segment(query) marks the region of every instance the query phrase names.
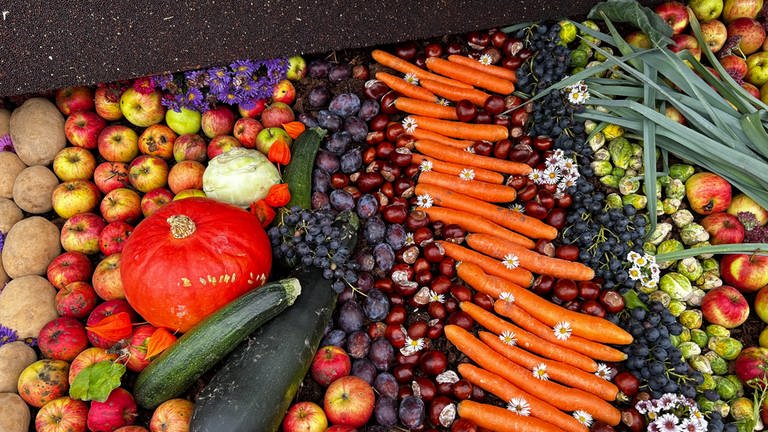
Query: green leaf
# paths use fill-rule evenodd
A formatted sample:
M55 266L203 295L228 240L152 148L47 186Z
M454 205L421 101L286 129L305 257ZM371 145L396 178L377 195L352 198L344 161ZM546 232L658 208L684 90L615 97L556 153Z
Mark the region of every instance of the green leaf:
M744 132L748 139L748 142L754 150L760 154L765 158L768 158L768 135L760 119L760 112L758 111L753 113L743 115L740 120L741 125Z
M643 147L644 185L646 189L647 201L646 205L649 219L649 228L647 232L648 237L655 231L657 222L656 173L656 125L650 120L644 117L643 122ZM643 98L645 106L652 109L655 108L655 90L649 86L645 86ZM644 71L646 77L651 80L657 80L657 72L655 68L650 67L646 67Z
M745 254L768 255L768 243L745 243L741 244L728 244L690 248L678 251L656 255L657 262L674 261L694 256L709 254Z
M623 296L625 304L628 309L642 308L646 310L649 310L646 304L641 301L638 294L635 290L628 290Z
M653 43L658 46L662 45L665 46L672 43L671 37L673 33L672 29L660 16L650 9L642 5L635 0L607 0L596 5L589 11L588 18L593 19L599 19L606 17L612 21L631 24L643 32L647 34Z
M126 367L122 364L116 363L110 360L105 360L86 367L77 374L70 388L70 396L75 399L86 401L94 400L95 401L104 402L112 391L121 385L121 378L126 371Z

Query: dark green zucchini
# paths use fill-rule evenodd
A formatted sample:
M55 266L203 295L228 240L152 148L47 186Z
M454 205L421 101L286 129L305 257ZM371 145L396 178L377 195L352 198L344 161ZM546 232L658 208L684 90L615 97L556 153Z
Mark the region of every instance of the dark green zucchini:
M234 349L255 330L293 304L302 291L301 283L295 278L290 278L268 283L237 298L199 323L182 336L170 347L154 360L139 375L134 387L133 393L137 402L145 408L153 408L165 401L181 394L188 388L204 373L210 369Z
M318 149L322 140L327 133L325 129L314 127L303 132L292 145L292 150L291 161L285 168L283 175L283 180L288 186L291 196L290 202L285 207L290 209L294 206L298 206L306 209L311 208L311 191L312 169Z

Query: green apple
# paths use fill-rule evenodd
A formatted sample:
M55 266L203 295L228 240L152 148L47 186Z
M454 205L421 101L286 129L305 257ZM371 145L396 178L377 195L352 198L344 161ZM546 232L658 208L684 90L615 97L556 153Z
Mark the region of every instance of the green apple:
M299 55L296 55L289 58L288 61L289 65L286 74L286 78L291 81L298 81L306 75L307 71L307 66L306 62L303 57Z
M259 132L256 138L256 149L266 155L268 154L270 149L274 143L280 140L284 141L289 147L292 143L292 139L283 128L275 127L269 127L271 128L266 128Z
M181 107L179 112L172 109L167 111L165 117L166 123L173 131L179 135L190 134L194 134L200 131L202 114L197 111L182 107Z
M755 53L747 57L747 62L748 70L745 78L747 82L759 87L763 86L768 80L768 52L764 51Z
M702 22L706 22L717 18L721 15L724 5L724 0L690 0L688 5L691 9L698 20Z
M626 36L627 43L632 46L636 48L645 49L650 48L652 44L648 35L644 33L639 31L635 31Z

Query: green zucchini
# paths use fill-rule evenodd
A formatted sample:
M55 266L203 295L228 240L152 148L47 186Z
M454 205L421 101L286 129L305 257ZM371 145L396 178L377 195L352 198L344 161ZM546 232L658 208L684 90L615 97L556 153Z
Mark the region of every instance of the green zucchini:
M137 402L145 408L153 408L165 401L181 394L191 386L201 375L210 369L234 349L255 330L293 304L302 291L300 281L294 277L270 283L242 295L199 323L182 336L170 347L154 360L139 375L135 384L133 393Z
M303 293L292 307L259 329L233 352L224 362L222 367L197 397L190 427L191 432L247 431L262 432L272 432L277 431L288 408L309 368L335 308L337 295L318 270L310 270L297 276L305 288ZM340 222L345 228L341 243L354 248L359 222L354 213L345 212Z
M294 206L299 206L306 209L311 208L311 188L312 174L315 158L321 142L327 133L325 129L315 127L304 131L296 140L292 146L291 162L285 168L283 175L283 181L288 185L291 196L289 203L285 206L289 209Z

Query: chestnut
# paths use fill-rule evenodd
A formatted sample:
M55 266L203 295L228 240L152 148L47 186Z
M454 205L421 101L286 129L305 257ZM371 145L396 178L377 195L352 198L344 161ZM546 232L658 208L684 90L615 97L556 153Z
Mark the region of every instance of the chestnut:
M427 307L427 311L430 316L435 319L444 319L447 314L446 310L442 303L435 301L431 301Z
M575 245L560 245L555 248L555 256L558 258L569 261L576 261L579 256L579 248Z
M475 123L482 124L490 124L492 121L492 115L488 112L483 110L483 111L478 112L478 113L475 119Z
M467 380L462 378L458 382L453 383L452 390L453 395L456 399L461 400L469 399L472 393L472 384Z
M478 306L489 311L493 310L493 306L494 300L491 296L485 293L477 292L472 296L472 302Z
M507 159L512 147L512 142L508 139L504 139L499 141L494 145L493 152L493 156L498 159Z
M381 132L385 130L389 122L389 115L385 113L379 113L372 118L369 122L369 130L379 132Z
M427 333L427 337L430 339L436 339L440 338L443 334L443 330L444 326L440 321L429 326ZM435 303L438 304L440 303Z
M417 339L425 337L427 330L428 326L426 322L422 320L418 320L411 323L408 327L407 332L408 336L412 339Z
M440 275L451 278L455 276L456 272L455 264L456 264L454 259L446 255L438 264L438 271Z
M437 395L437 389L435 384L432 380L424 376L420 376L415 378L413 382L414 386L418 388L418 392L422 400L426 403L430 403Z
M473 146L476 154L482 156L490 156L493 151L493 144L488 141L477 141Z
M405 339L406 335L402 330L399 324L390 324L386 327L384 336L392 345L396 350L405 346Z
M443 52L443 48L442 44L438 43L428 43L424 48L424 54L428 57L438 57L442 56Z
M372 79L365 82L364 87L364 92L367 97L379 101L386 94L390 92L389 88L386 84L378 80ZM375 130L380 130L378 129L372 129Z
M451 296L459 302L466 302L472 300L472 290L468 286L457 284L452 284L450 288L450 292Z
M474 320L465 312L461 310L456 310L448 316L447 323L451 325L456 325L468 331L471 331L474 324Z
M394 53L396 56L408 61L413 60L416 56L418 52L419 48L417 44L412 41L408 41L397 45L394 50Z
M478 427L473 422L465 418L459 418L453 422L451 426L450 432L478 432Z
M385 114L395 114L399 111L393 102L401 95L393 91L392 91L385 94L381 99L380 107L380 111Z
M447 396L443 394L439 394L430 403L428 409L428 418L430 422L433 426L443 426L440 421L440 414L442 413L446 406L453 404L453 401ZM440 385L438 383L437 387L438 393L440 393L439 390Z
M391 142L396 142L397 138L405 133L405 128L401 123L396 122L388 124L385 130L385 135L387 140Z
M428 375L434 376L438 375L446 370L448 365L447 357L442 351L434 350L427 350L422 353L419 359L419 366L421 371Z
M569 279L558 279L554 285L553 291L554 295L560 300L565 302L573 300L577 298L579 293L578 287L574 281Z
M524 213L528 216L538 219L544 219L548 215L548 211L543 205L538 202L532 200L526 202L524 208Z
M425 259L431 263L439 263L443 258L445 254L445 251L442 246L435 242L430 242L422 246L422 253Z
M466 99L460 99L456 104L455 108L458 121L468 123L473 122L477 116L478 110L475 104L470 101Z
M555 207L549 211L549 213L544 220L546 223L560 230L566 225L567 221L567 213L565 209L560 207Z
M606 289L601 292L598 298L599 302L604 306L607 312L612 313L618 313L622 311L625 306L625 302L623 297L618 291L611 289Z
M537 294L543 296L548 295L552 290L554 286L555 280L552 276L548 275L539 275L534 281L531 289Z
M358 190L364 193L367 193L375 190L382 186L384 180L381 174L376 172L364 172L359 175L355 183Z
M503 97L498 95L490 95L486 100L483 106L484 109L491 114L496 115L502 113L506 109L506 105L505 101Z
M384 207L381 213L383 219L387 222L394 224L402 224L406 220L408 213L407 207L402 205L391 204Z
M593 299L594 300L588 300L584 302L581 306L580 310L584 313L602 318L606 317L606 310L598 301Z
M427 213L423 210L418 209L410 212L407 216L405 222L406 227L410 230L415 231L421 228L426 228L429 223L429 219ZM428 232L431 234L431 231Z
M394 366L392 373L398 383L408 383L412 381L414 377L414 373L413 366L409 365L401 365Z

